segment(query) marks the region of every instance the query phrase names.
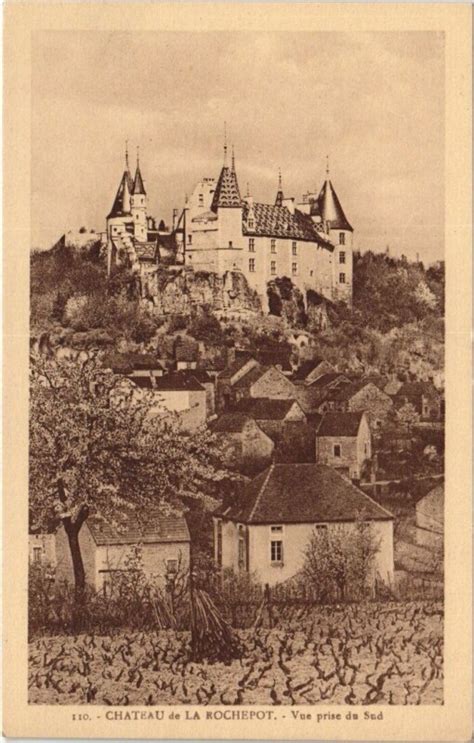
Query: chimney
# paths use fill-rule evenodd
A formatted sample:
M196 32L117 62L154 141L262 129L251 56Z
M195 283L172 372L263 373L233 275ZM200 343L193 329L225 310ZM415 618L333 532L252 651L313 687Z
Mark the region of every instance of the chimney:
M294 197L289 197L282 200L282 206L286 206L292 215L295 211Z

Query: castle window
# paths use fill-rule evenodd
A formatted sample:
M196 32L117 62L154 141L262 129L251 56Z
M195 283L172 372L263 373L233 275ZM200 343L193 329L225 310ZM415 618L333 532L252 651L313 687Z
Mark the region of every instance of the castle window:
M253 219L249 219L248 222L248 228L253 230L254 228L254 221Z
M339 283L344 284L345 284L345 273L340 273L339 276Z
M345 233L341 232L339 235L339 244L341 245L345 245Z
M253 238L249 238L249 251L251 252L255 252L255 239Z
M292 255L295 256L297 255L297 242L295 241L293 242L292 243Z
M293 263L292 264L292 275L297 275L298 271L298 267L296 262L295 262Z
M276 263L275 261L271 261L271 274L274 275L276 274Z
M42 552L42 551L41 547L34 547L33 550L33 560L36 564L37 563L41 562Z
M199 206L203 206L204 204L204 198L202 193L200 193L199 196Z
M255 272L255 259L251 258L250 260L249 258L249 272Z
M192 234L189 234L188 237L188 244L191 244L192 242Z
M341 457L341 445L339 444L335 444L333 448L333 451L334 457L339 458Z
M139 219L139 215L137 213L136 215L136 219L138 220Z
M271 239L271 253L276 253L276 239Z
M339 263L344 264L345 264L346 260L346 256L345 251L341 251L339 254Z
M228 247L231 248L233 247L233 243L230 239L229 242Z

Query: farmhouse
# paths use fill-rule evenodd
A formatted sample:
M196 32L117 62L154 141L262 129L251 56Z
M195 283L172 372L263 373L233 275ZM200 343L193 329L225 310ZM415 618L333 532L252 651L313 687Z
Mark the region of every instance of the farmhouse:
M331 529L337 524L351 530L358 519L363 518L371 523L375 534L381 540L376 560L376 569L381 579L387 582L391 580L393 573L393 516L332 468L316 464L273 464L248 484L235 505L221 505L214 514L215 559L219 566L241 572L255 573L261 582L273 584L286 580L300 571L304 561L304 550L315 527Z
M412 404L422 421L438 421L441 417L441 397L439 393L431 382L405 382L400 388L394 397L394 403L397 408L403 407L407 403Z
M143 568L146 575L155 577L159 583L165 584L166 578L189 565L190 537L184 515L166 515L160 512L148 512L142 517L137 513L130 515L121 531L94 517L88 517L79 534L79 541L86 577L86 583L96 590L106 590L115 574L129 570L127 559L134 547L141 545ZM56 575L58 579L73 583L73 571L67 535L62 525L56 535L56 552L57 562Z
M365 460L370 460L372 455L371 434L366 414L362 412L331 412L324 415L317 430L316 437L316 461L322 464L326 464L343 471L348 474L350 478L360 480Z
M150 414L176 413L179 421L184 430L193 431L206 423L208 406L206 389L192 376L185 372L175 372L159 378L137 378L133 380L137 388L152 391L156 400L156 405L150 408Z

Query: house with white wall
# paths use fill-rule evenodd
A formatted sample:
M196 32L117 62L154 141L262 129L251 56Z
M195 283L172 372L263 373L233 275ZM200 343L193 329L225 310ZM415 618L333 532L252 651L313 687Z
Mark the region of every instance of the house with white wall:
M220 568L230 568L237 572L254 573L261 582L271 585L287 580L297 574L303 567L305 549L315 528L338 529L342 526L350 531L360 519L370 523L375 537L379 540L379 550L375 559L375 569L380 579L387 583L391 582L394 568L393 545L393 516L334 469L321 464L273 464L245 486L240 498L232 505L223 504L213 514L215 559Z
M87 585L98 591L106 591L115 574L130 571L128 559L133 549L141 545L143 572L164 585L167 578L180 570L186 570L189 565L190 545L190 536L185 518L181 515L167 515L159 511L153 512L147 511L143 514L135 512L129 516L120 529L94 517L89 517L79 532L79 544L83 561ZM74 583L74 575L68 540L64 527L62 525L56 535L56 579Z

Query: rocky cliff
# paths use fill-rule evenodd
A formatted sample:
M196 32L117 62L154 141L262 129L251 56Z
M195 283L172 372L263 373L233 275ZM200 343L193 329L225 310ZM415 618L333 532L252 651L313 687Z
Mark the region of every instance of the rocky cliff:
M194 272L192 268L184 267L171 269L160 268L142 277L142 293L143 301L155 312L161 315L182 314L187 315L192 314L197 307L207 307L213 312L229 311L234 312L261 312L262 308L260 300L256 292L250 288L242 273L229 271L222 276L213 273L200 271Z

